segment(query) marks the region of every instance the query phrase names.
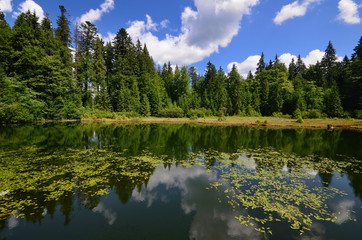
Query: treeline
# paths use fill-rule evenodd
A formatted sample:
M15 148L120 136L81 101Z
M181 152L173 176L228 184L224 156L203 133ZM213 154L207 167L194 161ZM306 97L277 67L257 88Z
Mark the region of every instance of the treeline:
M145 45L138 41L134 43L125 29L120 29L112 43L105 43L99 38L96 26L89 22L76 25L74 35L70 30L69 17L65 8L60 5L60 12L54 29L48 15L40 23L35 13L28 12L20 14L11 29L0 11L0 123L23 122L45 119L78 119L84 117L97 117L148 116L179 117L184 116L196 118L208 115L276 116L313 117L352 117L361 118L362 50L362 36L350 60L347 56L338 63L335 50L330 41L322 61L308 67L303 62L300 56L287 67L276 56L274 61L264 62L264 55L261 56L255 76L250 72L246 80L239 75L235 65L228 75L221 68L217 69L210 61L202 77L194 67L172 67L170 63L156 67Z

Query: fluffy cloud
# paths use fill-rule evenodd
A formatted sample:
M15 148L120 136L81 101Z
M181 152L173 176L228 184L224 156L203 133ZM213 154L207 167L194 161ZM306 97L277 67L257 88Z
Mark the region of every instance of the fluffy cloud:
M15 18L23 12L32 11L30 12L35 12L38 17L39 17L39 21L43 21L42 20L44 17L44 12L41 6L34 2L35 1L29 0L27 0L19 4L18 11L16 12L14 12L13 17Z
M305 15L308 8L313 3L321 1L319 0L304 0L302 4L298 0L294 2L287 5L283 6L281 10L279 11L274 19L274 23L279 25L283 23L284 21L297 17L303 16Z
M116 35L117 34L110 33L112 32L107 32L107 36L103 36L100 34L98 34L101 39L103 39L103 40L105 43L110 42L112 42Z
M12 12L12 3L11 5L12 0L0 0L0 10L4 12Z
M256 6L260 0L216 0L212 1L206 0L195 0L196 11L187 6L181 15L181 32L178 36L174 36L167 34L164 39L160 40L157 36L153 35L151 31L156 30L151 18L147 15L147 21L135 21L130 23L130 27L127 30L134 40L139 39L146 44L150 53L159 64L170 61L182 65L186 65L197 62L209 56L213 53L218 51L219 47L226 47L237 33L240 28L240 22L244 14L250 14L251 7ZM162 28L165 23L160 23Z
M337 18L339 19L337 20L342 20L347 23L350 24L358 24L361 22L361 18L359 17L358 10L359 7L354 1L350 0L340 0L338 4L338 8L340 12Z
M79 20L80 22L84 22L88 21L93 23L96 21L100 20L103 15L104 14L114 9L115 3L114 5L114 0L105 0L105 2L100 5L100 8L95 9L91 9L86 13L81 16Z
M244 61L240 63L234 62L230 63L227 67L230 73L231 69L232 71L232 66L235 64L237 68L239 73L245 78L246 78L249 71L254 72L256 71L257 64L261 56L259 55L253 55L255 56L250 56Z
M228 64L228 68L229 72L231 71L233 64L235 64L237 68L239 73L245 78L250 70L253 74L256 70L257 66L257 64L261 56L257 55L253 56L250 56L244 61L240 63L236 62L232 62ZM306 66L312 65L317 63L318 61L320 62L325 54L325 52L321 51L318 49L312 51L305 57L301 57ZM296 62L297 58L298 57L289 53L283 53L278 59L288 67L294 57L294 61ZM337 57L337 61L341 61L344 59L341 57ZM263 60L266 61L266 59Z

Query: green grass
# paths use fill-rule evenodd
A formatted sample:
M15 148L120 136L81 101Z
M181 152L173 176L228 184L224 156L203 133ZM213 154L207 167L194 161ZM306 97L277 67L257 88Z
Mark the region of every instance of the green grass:
M362 120L358 119L303 119L304 123L297 123L297 119L291 119L271 117L241 117L237 116L227 117L224 121L220 121L218 117L209 117L193 119L187 118L170 118L150 117L118 118L114 119L104 118L97 119L91 118L85 118L81 121L93 121L116 122L133 122L156 123L196 123L207 124L230 125L251 125L258 126L281 127L302 127L321 128L325 128L329 125L338 128L349 128L362 129Z

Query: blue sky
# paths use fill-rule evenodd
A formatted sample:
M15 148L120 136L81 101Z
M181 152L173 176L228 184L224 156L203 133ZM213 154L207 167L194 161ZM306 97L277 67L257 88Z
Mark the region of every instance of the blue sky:
M281 0L277 1L267 0L136 0L129 1L121 0L0 0L0 8L6 13L6 19L12 26L17 14L28 9L35 10L39 16L49 13L54 26L59 12L58 5L64 5L70 15L71 22L90 20L96 25L101 36L108 41L122 27L126 28L135 41L138 38L147 44L148 48L156 63L161 64L169 60L173 64L193 66L197 67L201 73L209 60L218 67L221 66L227 73L233 63L237 64L240 73L244 75L250 70L254 70L262 50L267 61L274 58L277 53L283 63L289 64L292 58L300 54L307 65L312 64L321 59L329 40L333 43L339 57L346 55L350 56L353 50L362 34L361 12L362 0Z

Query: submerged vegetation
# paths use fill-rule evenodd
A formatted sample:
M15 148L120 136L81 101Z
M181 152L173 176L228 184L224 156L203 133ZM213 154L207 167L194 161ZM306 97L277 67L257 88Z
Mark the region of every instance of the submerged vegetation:
M220 116L221 121L226 116L273 116L292 117L301 122L307 118L362 118L361 98L362 37L350 58L345 56L342 62L337 61L336 51L329 41L322 61L307 67L300 56L292 61L288 67L281 63L278 57L266 64L262 53L255 75L250 72L246 79L240 76L235 65L227 75L221 67L217 69L212 63L208 61L204 74L198 73L195 67L172 67L170 62L157 67L148 51L146 44L131 38L125 29L121 28L112 42L105 43L98 36L96 26L89 21L76 26L73 38L68 13L64 7L60 5L60 13L54 29L48 15L40 22L34 12L20 13L12 27L6 22L4 14L0 11L0 58L5 60L0 62L0 123L20 123L48 119L76 119L94 117L120 118L124 116L187 117L192 118L208 116Z
M104 149L66 149L62 151L48 151L44 149L33 147L26 147L19 151L0 151L0 183L0 221L6 221L10 214L33 221L40 221L43 217L44 208L49 214L54 215L57 203L72 201L72 195L77 195L80 204L90 209L96 207L101 196L112 190L117 191L122 202L127 202L135 188L139 191L146 186L156 168L161 167L191 167L200 166L209 172L214 172L218 175L218 179L210 184L209 189L219 191L220 195L226 196L230 205L234 209L235 217L244 225L254 226L255 230L271 235L273 231L273 222L277 221L285 223L302 234L310 229L314 221L336 221L338 217L327 205L327 200L347 194L337 189L329 187L317 180L315 172L323 174L350 172L356 174L362 173L362 161L355 159L346 159L338 161L311 155L303 157L292 154L285 154L273 148L247 149L240 149L233 153L228 153L212 150L190 153L182 159L175 160L167 155L155 155L147 151L133 157L127 149L116 151L111 147ZM68 219L72 208L62 207L61 210Z

